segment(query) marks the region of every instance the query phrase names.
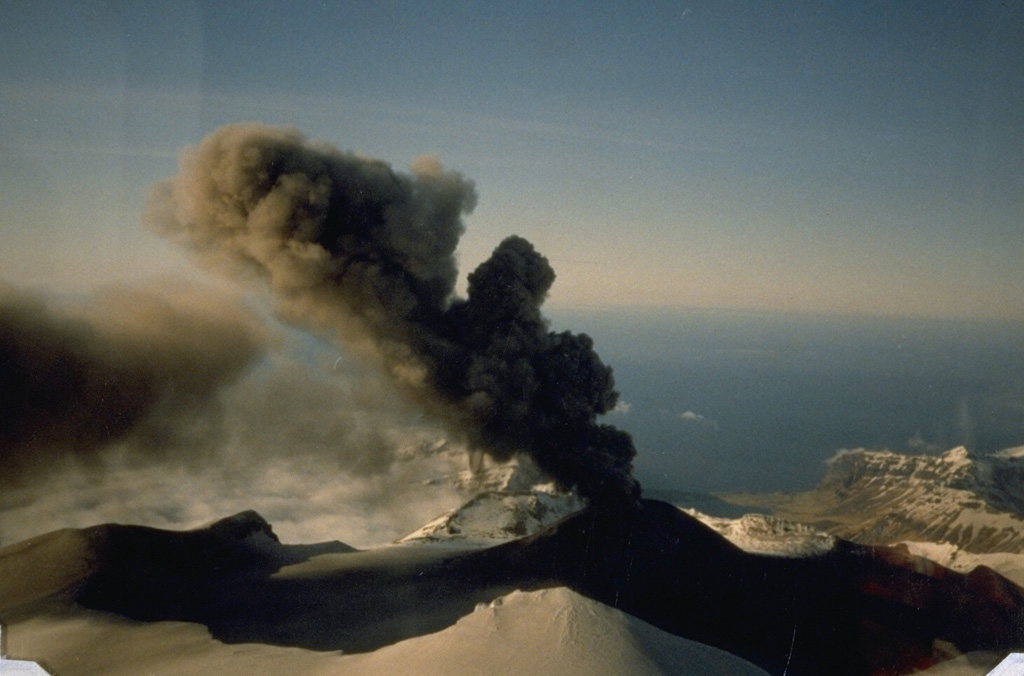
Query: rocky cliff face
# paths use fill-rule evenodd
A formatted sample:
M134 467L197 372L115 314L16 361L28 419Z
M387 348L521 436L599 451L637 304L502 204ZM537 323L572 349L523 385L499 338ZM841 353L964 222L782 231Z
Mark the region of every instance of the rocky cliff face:
M838 454L830 463L824 479L815 490L800 494L761 496L731 496L749 507L764 507L777 516L814 525L836 535L867 544L891 544L903 541L922 541L953 544L965 551L980 553L1003 552L1024 553L1024 457L1014 452L974 458L963 446L938 456L906 455L883 451L855 451Z

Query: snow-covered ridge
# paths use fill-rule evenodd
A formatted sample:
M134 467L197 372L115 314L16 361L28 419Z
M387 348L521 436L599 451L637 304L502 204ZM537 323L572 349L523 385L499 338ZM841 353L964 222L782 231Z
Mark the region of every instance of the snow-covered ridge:
M789 557L799 557L823 554L834 548L837 538L809 526L762 514L748 514L736 519L712 517L693 509L684 509L683 511L699 520L745 551L752 553Z
M973 492L988 505L998 510L1024 516L1024 452L1014 449L991 455L976 457L961 445L939 456L898 454L887 451L842 451L831 460L821 487L845 491L857 486L861 490L867 487L887 488L897 483L901 486L919 488L926 486L932 489L947 488Z
M671 635L621 611L596 602L563 586L531 592L515 591L488 604L480 603L473 613L464 617L452 628L434 636L459 633L460 645L487 646L477 662L445 660L434 673L506 673L501 667L518 674L570 674L585 673L589 676L677 674L728 674L738 676L763 675L767 672L725 651ZM499 640L505 645L495 647ZM449 647L451 656L457 652Z

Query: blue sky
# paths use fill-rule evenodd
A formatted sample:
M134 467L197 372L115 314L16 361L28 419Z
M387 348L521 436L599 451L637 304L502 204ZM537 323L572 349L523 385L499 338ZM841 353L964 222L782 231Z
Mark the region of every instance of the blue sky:
M475 180L480 198L459 250L464 272L473 268L506 234L521 233L549 257L559 276L549 301L553 307L713 307L902 316L1024 318L1024 289L1019 276L1024 244L1024 8L992 2L753 2L597 3L265 2L5 2L0 35L0 277L9 284L60 291L82 291L111 281L140 282L154 275L202 276L189 261L139 224L150 185L175 173L178 152L223 124L247 120L295 125L308 136L403 166L426 153Z

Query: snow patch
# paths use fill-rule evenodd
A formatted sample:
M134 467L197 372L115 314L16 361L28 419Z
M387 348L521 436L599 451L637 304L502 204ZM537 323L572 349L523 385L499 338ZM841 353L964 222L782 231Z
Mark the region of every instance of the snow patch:
M1006 552L976 553L966 551L954 544L947 542L940 543L908 541L895 546L905 549L910 554L923 557L957 572L968 573L980 566L985 566L994 570L1018 585L1024 586L1024 554Z
M1005 459L1024 458L1024 445L1003 449L993 454L992 457Z
M490 546L530 535L550 525L583 508L584 502L575 495L555 493L539 490L521 492L487 491L478 495L463 505L428 522L416 530L396 540L396 544L424 543L442 543L454 545L483 547Z
M2 634L0 637L0 676L51 676L44 668L34 661L9 659L4 655ZM0 632L2 632L2 627L0 627Z

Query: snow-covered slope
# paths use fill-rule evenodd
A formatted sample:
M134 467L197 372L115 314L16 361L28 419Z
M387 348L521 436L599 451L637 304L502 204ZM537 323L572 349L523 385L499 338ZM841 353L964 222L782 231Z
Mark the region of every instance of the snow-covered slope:
M531 674L607 676L636 675L700 675L709 674L762 675L766 672L724 651L674 636L624 613L562 587L532 592L516 591L489 604L482 604L472 613L440 633L393 645L367 656L367 669L359 673L457 674L462 675ZM402 669L385 668L390 663Z
M462 505L429 521L414 531L396 540L396 544L444 544L479 547L489 546L530 535L583 508L586 504L576 495L557 491L554 486L529 459L518 459L509 463L463 472L432 480L431 483L449 485L474 496Z
M976 458L961 446L938 456L897 454L892 452L859 450L840 453L830 461L825 477L816 489L807 493L789 494L729 496L731 501L756 509L765 507L778 517L814 525L833 534L867 544L893 544L903 541L950 543L969 553L1024 552L1024 457L1018 453L1004 453Z
M977 553L968 552L951 543L913 542L903 542L895 546L905 549L910 554L923 557L956 571L967 573L979 566L986 566L998 572L1020 586L1024 586L1024 554L1005 552Z
M402 544L417 543L443 543L478 546L489 546L532 534L581 509L583 505L582 501L574 495L547 492L542 490L516 492L500 491L485 491L463 505L428 522L418 529L395 541Z
M177 622L136 623L111 614L76 608L54 615L41 615L12 622L9 647L13 655L43 660L62 676L101 674L108 676L215 674L222 676L257 676L298 673L310 676L351 676L371 674L498 676L529 674L559 676L638 676L727 674L741 676L763 676L766 672L726 652L669 634L633 617L562 587L532 592L514 592L478 608L443 631L402 641L369 653L351 655L261 644L227 644L214 640L202 625Z

